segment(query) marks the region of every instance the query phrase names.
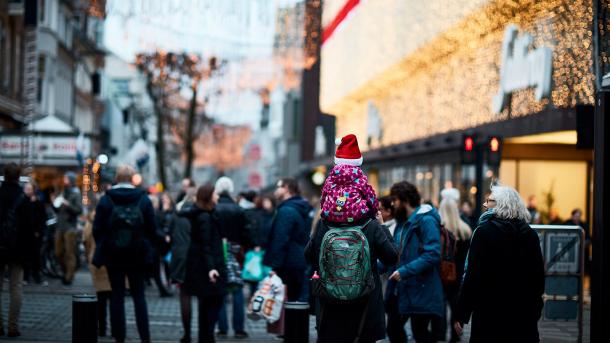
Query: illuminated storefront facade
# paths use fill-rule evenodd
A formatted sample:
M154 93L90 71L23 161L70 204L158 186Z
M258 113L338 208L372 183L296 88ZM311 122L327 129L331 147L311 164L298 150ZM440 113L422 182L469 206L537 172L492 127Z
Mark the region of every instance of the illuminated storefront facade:
M577 135L577 126L591 118L594 95L592 28L593 12L590 1L582 0L529 1L525 0L411 1L359 1L333 0L325 2L323 24L326 29L321 54L321 110L336 116L337 136L354 133L361 137L366 167L383 194L394 181L405 179L415 182L427 199L436 202L441 189L450 184L461 188L466 199L476 192L474 167L463 164L460 155L463 134L475 134L483 144L489 136L502 137L502 159L499 166L485 166L483 174L485 188L493 178L516 187L525 198L535 194L542 209L550 193L556 200L551 206L565 219L573 208L590 209L591 151L582 141L588 131L584 129Z

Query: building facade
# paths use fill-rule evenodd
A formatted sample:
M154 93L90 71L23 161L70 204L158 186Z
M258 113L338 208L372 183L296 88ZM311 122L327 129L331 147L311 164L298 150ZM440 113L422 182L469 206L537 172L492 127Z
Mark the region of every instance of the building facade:
M448 185L461 189L464 200L481 200L493 180L516 187L525 198L536 196L539 206L548 216L553 212L566 219L573 208L590 209L592 147L587 143L593 116L594 84L592 28L593 12L591 1L581 0L530 1L478 0L451 2L436 0L423 2L403 1L385 1L365 2L336 0L325 2L323 17L322 75L320 101L322 110L336 116L338 137L349 132L357 134L365 151L365 165L380 192L385 194L393 182L406 179L416 184L427 201L438 202L440 190ZM463 158L464 140L466 136L474 138L475 149L481 151L482 167L480 173ZM494 137L499 139L501 154L499 164L490 160L489 144Z

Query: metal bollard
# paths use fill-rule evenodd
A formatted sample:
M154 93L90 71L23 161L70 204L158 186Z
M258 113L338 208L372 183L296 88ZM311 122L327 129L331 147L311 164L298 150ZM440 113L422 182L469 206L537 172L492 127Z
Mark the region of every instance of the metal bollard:
M289 343L309 343L309 304L306 302L285 302L285 317L284 338L284 342Z
M82 295L73 295L72 314L72 343L97 343L97 299L95 295L90 295L84 294Z

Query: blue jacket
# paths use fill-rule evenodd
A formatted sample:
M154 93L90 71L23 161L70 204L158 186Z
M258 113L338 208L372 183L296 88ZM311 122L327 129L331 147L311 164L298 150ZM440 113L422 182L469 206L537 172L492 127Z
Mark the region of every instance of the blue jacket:
M304 255L304 250L309 238L313 216L313 208L304 198L296 196L286 200L279 205L272 220L268 243L268 247L264 257L263 264L273 269L284 268L295 268L306 269L306 263Z
M401 277L401 281L397 282L390 280L388 284L387 294L393 294L398 296L399 306L399 313L408 315L415 314L434 314L442 317L444 310L444 297L442 284L439 272L440 260L440 216L434 208L428 205L422 205L416 209L406 222L398 222L394 235L395 243L401 251L399 263L397 268Z

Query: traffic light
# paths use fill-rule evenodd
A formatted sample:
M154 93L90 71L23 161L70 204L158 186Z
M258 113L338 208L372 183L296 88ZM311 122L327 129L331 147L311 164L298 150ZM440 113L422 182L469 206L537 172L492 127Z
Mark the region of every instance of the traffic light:
M476 160L476 139L475 135L467 134L463 136L462 142L461 157L462 164L474 164Z
M502 142L502 138L496 136L492 136L488 138L487 155L487 163L492 166L498 166L501 160Z

